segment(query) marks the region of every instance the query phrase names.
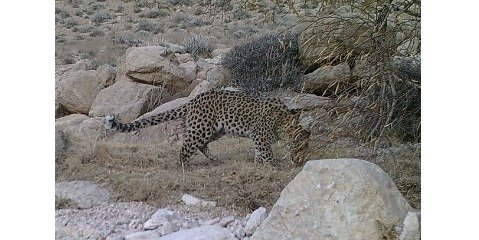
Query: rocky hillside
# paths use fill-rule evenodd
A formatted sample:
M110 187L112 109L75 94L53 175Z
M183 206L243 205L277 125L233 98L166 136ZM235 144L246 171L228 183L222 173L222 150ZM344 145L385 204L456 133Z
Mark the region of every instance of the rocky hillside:
M298 1L291 5L267 1L152 1L107 1L70 0L56 2L55 11L56 40L55 99L56 239L194 239L254 239L325 238L333 236L339 239L419 239L420 205L420 113L420 72L420 35L410 34L420 32L419 26L408 25L417 18L404 14L419 11L412 6L405 8L398 0L375 14L385 25L377 29L377 19L365 23L332 21L332 15L354 20L370 8L362 8L359 12L349 6L327 6L319 1ZM252 94L277 97L291 109L301 111L300 123L311 131L308 162L301 166L292 166L283 142L273 145L275 162L269 165L253 164L253 142L247 138L224 137L210 144L212 153L220 160L213 163L200 154L192 156L191 167L184 171L177 165L182 139L182 122L175 120L130 133L113 133L104 129L104 116L113 114L124 123L181 106L202 92L223 87L241 88ZM316 17L319 8L330 9L311 22L336 25L337 29L306 25L307 17ZM371 26L357 29L368 39L354 38L346 26ZM376 41L377 35L394 37ZM382 10L387 9L385 17L380 18Z

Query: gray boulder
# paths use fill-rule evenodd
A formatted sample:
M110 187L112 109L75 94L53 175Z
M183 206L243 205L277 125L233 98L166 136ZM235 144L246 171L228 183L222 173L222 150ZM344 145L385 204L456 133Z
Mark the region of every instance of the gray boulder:
M278 200L274 205L268 217L253 235L251 239L380 239L381 233L377 226L377 221L387 224L393 224L402 221L411 208L389 177L385 172L376 165L363 160L351 159L327 159L307 162L300 173L284 188Z
M119 68L120 74L120 80L125 80L165 87L170 92L177 92L187 87L194 79L194 78L183 69L166 57L167 52L167 48L159 46L146 46L144 47L134 47L127 49L125 56Z
M55 157L57 158L63 155L66 149L66 140L64 135L63 132L56 129L55 132Z
M72 181L70 182L61 182L55 184L55 195L61 198L69 199L75 202L79 208L89 208L100 205L105 204L109 202L109 192L105 189L97 184L91 182L85 181Z
M99 116L103 116L111 114L115 114L120 120L130 122L139 116L155 108L159 103L162 98L162 88L140 83L121 81L109 87L100 91L92 104L91 110L89 112L89 116L95 117Z
M318 107L326 106L334 102L331 98L318 96L313 94L299 93L291 91L285 90L278 90L270 94L270 98L271 97L279 98L289 109L294 110L302 109L303 110L308 110L315 109Z
M58 106L62 105L69 113L77 113L88 114L94 99L101 90L113 84L115 80L115 75L112 69L106 66L102 67L98 70L83 70L73 71L68 74L65 74L65 78L60 79L57 81L56 92L56 98Z
M311 93L313 92L322 93L327 90L332 91L336 90L336 85L330 85L333 83L337 83L344 84L349 82L350 78L350 67L345 63L334 66L327 66L321 67L310 73L303 76L304 91ZM343 89L339 88L340 92ZM339 87L343 87L340 84Z

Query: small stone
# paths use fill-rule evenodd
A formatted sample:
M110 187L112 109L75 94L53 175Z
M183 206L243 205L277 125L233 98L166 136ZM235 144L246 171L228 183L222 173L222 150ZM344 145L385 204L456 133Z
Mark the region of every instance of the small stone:
M185 63L189 61L194 61L194 58L188 53L183 54L175 53L175 55L177 59L180 63Z
M193 221L188 221L184 222L183 227L181 228L185 229L188 229L197 227L201 226L199 222L196 220L191 220Z
M158 228L158 233L162 236L170 234L179 230L180 230L180 227L174 222L166 222L165 224L159 227Z
M246 234L244 229L242 225L235 225L237 226L233 227L232 231L235 236L235 237L239 238L243 238Z
M158 227L166 222L167 222L165 218L153 218L151 219L150 219L143 224L143 229L146 230L152 230L158 228Z
M221 225L219 226L225 227L229 224L231 223L236 219L232 216L228 216L230 217L226 217L221 219L219 224Z
M219 222L220 220L219 218L215 218L213 219L201 221L200 222L201 225L204 226L209 225L213 225Z
M166 208L165 208L157 210L153 215L152 215L150 219L158 219L165 218L169 221L176 219L180 219L181 218L180 214L176 211L170 210Z
M128 234L124 236L124 240L144 240L156 238L160 237L157 231L141 231L141 232L137 232Z
M182 196L182 200L186 205L190 206L205 207L215 207L217 203L213 201L208 201L200 199L189 194L185 194Z

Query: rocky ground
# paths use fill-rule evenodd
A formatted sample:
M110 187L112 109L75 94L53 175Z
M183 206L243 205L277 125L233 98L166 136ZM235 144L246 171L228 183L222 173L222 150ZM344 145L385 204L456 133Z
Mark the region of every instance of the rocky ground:
M261 208L243 217L228 215L228 211L216 206L217 202L202 200L186 193L182 198L180 205L168 208L155 209L151 205L139 202L116 202L110 200L108 190L94 183L83 181L56 183L56 203L59 208L55 215L55 234L57 239L148 239L171 234L180 231L187 235L191 234L186 230L193 228L193 235L200 236L195 231L203 232L211 235L209 239L221 239L221 236L226 236L233 240L233 236L241 239L247 236L251 236L254 231L266 217L266 208Z
M232 1L163 1L68 0L55 2L55 61L55 121L56 239L194 239L190 236L201 236L205 239L271 239L276 230L267 228L255 233L261 226L284 224L275 222L279 219L300 221L303 216L318 215L309 210L315 205L294 206L291 211L284 211L283 191L304 171L303 166L292 166L288 159L286 148L281 142L273 146L276 162L270 165L253 164L253 142L245 138L224 137L210 145L212 152L220 161L212 162L199 155L192 156L190 168L183 170L176 164L182 139L180 121L173 121L132 133L113 133L104 131L103 116L114 113L121 121L129 121L174 108L185 103L197 94L227 82L227 73L221 64L225 54L236 44L271 31L280 32L291 29L298 22L297 15L287 7L267 1L258 1L245 5ZM322 229L318 234L329 233L340 238L351 232L331 231L331 227L339 224L334 220L355 219L350 223L369 227L364 233L385 238L417 239L420 217L420 169L421 145L391 141L383 143L377 152L373 154L372 147L357 140L346 130L340 137L329 133L341 122L327 109L334 99L317 95L313 90L335 81L344 81L350 77L347 64L343 63L334 66L321 67L301 77L310 93L274 92L291 109L304 110L300 121L311 129L309 160L347 158L365 159L383 169L389 177L383 175L372 181L382 194L378 199L397 199L401 204L386 202L384 209L392 206L391 215L376 214L384 212L366 207L371 204L382 205L358 193L356 200L365 202L359 210L333 187L343 180L359 183L354 174L335 175L338 171L332 171L331 178L315 179L307 182L324 181L329 182L307 187L312 199L335 198L337 204L328 209L339 209L337 217L313 226L305 224L288 230L291 234L304 226ZM208 41L211 52L208 56L198 56L185 50L191 36L200 36ZM294 6L303 16L315 9L315 1L298 1ZM368 169L366 176L374 175L381 171L369 165L360 165L359 169ZM379 227L362 222L362 218L380 220ZM341 215L343 211L365 214L355 217ZM325 195L316 196L312 189L325 189ZM323 170L337 167L309 165ZM275 215L279 212L293 213L293 216ZM352 189L351 185L340 185L344 188ZM355 190L365 192L360 185ZM355 103L347 99L344 104Z

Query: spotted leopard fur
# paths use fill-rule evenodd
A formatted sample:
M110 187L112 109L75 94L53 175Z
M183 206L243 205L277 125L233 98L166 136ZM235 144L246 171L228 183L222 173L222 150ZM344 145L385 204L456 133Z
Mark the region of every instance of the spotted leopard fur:
M279 139L284 140L289 146L293 162L301 162L304 158L304 151L308 145L309 132L303 129L298 123L298 114L292 113L279 99L268 99L253 97L241 92L214 90L198 95L188 103L180 107L146 118L137 120L130 123L121 123L116 121L114 116L106 116L104 126L108 129L115 129L122 132L128 132L167 121L181 118L185 119L185 129L184 140L180 155L180 163L186 163L189 157L198 149L209 159L215 159L209 152L207 144L226 134L251 138L255 146L255 161L270 162L273 158L271 145Z

